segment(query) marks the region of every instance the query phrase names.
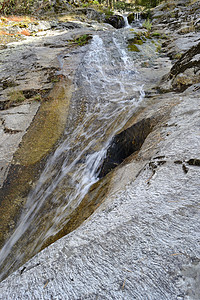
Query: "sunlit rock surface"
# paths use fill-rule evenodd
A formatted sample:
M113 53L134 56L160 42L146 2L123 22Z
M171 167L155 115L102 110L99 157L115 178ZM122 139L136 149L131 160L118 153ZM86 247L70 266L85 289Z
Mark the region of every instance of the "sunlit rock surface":
M111 191L104 204L91 218L75 231L63 238L44 250L0 284L0 299L146 299L199 299L200 295L199 286L199 268L200 264L199 233L200 220L198 203L199 199L200 171L198 163L190 166L189 159L200 159L199 120L200 116L199 105L199 99L193 86L184 93L175 96L180 102L172 111L168 121L157 127L149 136L139 152L137 160L117 170L113 178Z
M0 299L114 299L142 299L195 300L200 299L200 249L199 245L200 235L199 193L200 179L200 122L199 98L200 92L199 79L191 82L191 86L181 93L179 89L174 93L169 83L170 92L159 95L151 89L153 83L158 85L157 80L163 76L161 63L159 59L154 71L147 68L148 64L141 64L140 72L149 78L144 87L147 97L147 106L141 107L143 111L137 121L157 116L158 122L145 140L139 152L128 159L128 163L116 168L111 176L110 189L104 202L92 216L73 232L59 240L41 252L0 284ZM183 26L189 24L179 24L176 33L165 48L169 56L175 60L192 46L198 47L199 39L198 32L191 32L182 35ZM160 24L158 19L157 29L163 30L165 23ZM50 39L48 46L56 45L56 39ZM168 64L164 56L162 64ZM194 4L193 8L197 10L199 5ZM199 24L195 15L195 26ZM199 61L199 57L194 57L195 61ZM182 10L178 13L183 14Z

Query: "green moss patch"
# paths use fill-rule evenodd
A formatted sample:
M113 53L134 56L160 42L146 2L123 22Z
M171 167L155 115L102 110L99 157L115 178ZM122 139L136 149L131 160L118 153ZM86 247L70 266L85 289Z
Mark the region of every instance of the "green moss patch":
M128 46L128 50L131 51L136 52L140 52L140 51L136 45L134 44L129 44Z
M139 35L136 35L135 37L128 40L129 45L130 44L133 44L142 45L144 41L142 36L141 38Z
M26 99L26 98L23 93L22 91L14 91L10 92L8 96L9 96L9 105L7 106L12 106L16 104L19 104L25 101Z
M79 36L75 38L75 39L71 41L70 39L69 43L71 44L74 44L80 46L82 46L86 44L91 40L92 36L88 34L84 34L84 35Z

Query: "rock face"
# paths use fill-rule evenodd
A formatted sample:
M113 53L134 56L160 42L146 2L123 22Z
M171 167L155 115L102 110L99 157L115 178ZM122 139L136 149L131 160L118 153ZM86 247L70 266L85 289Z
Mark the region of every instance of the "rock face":
M171 79L173 88L180 91L185 89L190 86L197 83L200 83L200 41L199 43L191 48L186 52L183 55L179 60L175 63L170 72L169 79Z
M0 166L1 170L0 179L0 188L1 186L0 199L1 214L0 221L0 243L1 247L10 234L16 224L17 216L19 217L23 202L24 197L29 191L33 182L37 178L41 171L41 167L46 158L53 149L65 129L71 95L73 88L72 80L77 64L82 53L76 50L76 46L72 47L69 41L84 34L92 33L91 29L80 29L77 31L63 32L59 34L55 32L49 31L50 37L37 37L32 40L24 41L14 44L8 45L7 48L1 51L1 58L3 62L1 66L1 84L0 139ZM62 74L60 62L66 65L64 74ZM75 50L73 54L67 55L69 48ZM63 57L62 52L65 48L66 56Z
M154 9L153 14L153 23L158 29L163 27L163 26L167 24L166 28L164 29L169 30L179 33L177 34L185 34L186 32L190 32L194 30L195 27L197 30L198 23L200 6L199 8L199 0L197 1L179 1L173 0L171 1L167 1L156 8Z
M47 1L43 0L39 0L33 1L31 0L24 4L23 1L19 0L20 1L13 0L15 1L9 2L4 1L1 6L0 9L0 13L3 14L7 14L13 13L18 15L30 13L38 14L55 13L60 13L64 11L66 12L71 11L69 12L73 11L73 6L70 4L74 4L74 1L58 0L51 0Z
M164 79L165 84L161 84L161 89L172 89L182 91L193 84L200 83L199 67L200 63L200 57L199 53L200 49L199 30L200 1L187 1L187 6L185 6L185 2L181 1L172 1L169 3L165 3L159 6L154 10L153 17L153 29L161 33L165 33L169 36L168 40L163 43L164 48L166 53L175 63L168 75L168 83L166 86L166 76Z
M0 91L0 109L1 125L3 136L1 139L1 161L3 173L5 173L11 163L13 155L22 139L22 137L26 132L42 101L46 96L52 87L55 73L59 68L59 63L57 59L57 56L60 51L59 48L52 48L49 52L49 47L44 45L44 41L42 42L39 38L39 43L23 43L23 42L15 47L14 45L4 50L1 50L1 67L0 78L1 82ZM1 180L0 185L2 186L5 177L1 175ZM7 145L8 142L10 146L8 151L6 151Z
M162 78L163 74L159 69L159 64L155 66L155 75L161 80L160 86L161 94L152 86L151 77L145 89L147 95L133 119L131 128L116 135L105 159L105 178L109 177L109 190L102 195L104 202L89 219L77 229L42 251L0 284L0 299L92 299L141 299L196 300L200 299L200 260L199 237L200 220L199 211L200 162L199 97L200 86L199 77L199 34L197 26L190 32L183 30L182 23L178 25L176 18L170 15L173 11L182 20L189 19L189 11L194 17L194 24L198 25L199 0L185 8L184 1L171 2L155 8L154 30L171 35L164 43L164 50L172 59L173 65L170 71ZM128 149L137 150L126 161L108 174L111 164L118 162L130 154ZM10 119L7 113L2 122L3 130ZM116 156L116 150L122 148L127 155ZM47 42L49 48L59 42L51 39ZM11 130L19 130L13 120ZM139 140L138 147L134 148L135 138ZM170 4L166 19L165 6ZM148 75L148 70L145 65L141 69ZM141 123L147 129L137 133L142 128ZM123 146L124 139L129 136ZM153 125L149 120L154 120ZM176 32L170 30L176 28Z
M152 15L153 21L152 19L153 29L159 32L165 33L165 34L170 36L169 43L165 42L166 50L172 59L176 59L179 55L183 53L194 45L198 43L199 37L199 29L198 29L200 9L200 0L196 1L187 1L187 6L185 1L172 1L162 4L155 9Z
M0 113L0 122L1 120L0 129L1 136L0 141L1 141L0 156L0 167L1 171L0 176L0 188L1 188L6 177L13 157L13 153L17 150L20 142L30 124L38 109L40 105L39 102L34 102L32 103L27 103L18 107L12 108L5 110Z
M130 25L135 19L135 13L130 13L132 14L129 14L127 18Z
M30 261L0 284L0 299L48 299L52 298L69 299L94 299L98 297L102 299L142 299L146 298L155 299L199 299L199 269L200 265L198 240L199 216L198 207L199 171L199 165L190 164L191 159L199 158L200 141L198 137L199 131L199 122L198 97L192 88L183 94L169 94L159 98L141 117L146 117L154 113L154 109L161 112L166 106L173 108L170 115L168 119L158 125L147 138L135 160L115 172L112 182L110 192L105 202L91 218L74 232L58 241L37 255ZM178 106L172 107L179 102Z

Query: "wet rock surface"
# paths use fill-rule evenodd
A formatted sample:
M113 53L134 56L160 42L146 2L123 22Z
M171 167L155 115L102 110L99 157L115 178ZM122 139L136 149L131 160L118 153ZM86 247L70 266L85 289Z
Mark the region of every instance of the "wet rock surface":
M59 72L60 68L59 55L70 45L69 41L73 41L76 35L81 36L82 32L86 33L87 30L81 29L77 31L75 30L68 33L50 32L51 37L43 37L31 38L26 41L22 41L15 44L9 44L7 49L1 50L0 95L0 108L1 128L3 135L1 138L1 167L6 170L10 164L14 153L17 149L21 141L23 136L30 125L40 106L47 106L51 107L51 96L50 91L56 83L60 81ZM1 173L1 180L0 185L2 186L5 179L4 174L6 171ZM7 142L11 146L8 148L13 150L5 152ZM10 154L8 160L8 152ZM45 101L50 101L49 104ZM90 33L89 28L88 33Z
M0 142L0 166L1 170L0 179L1 190L0 197L0 204L2 213L0 220L0 241L1 247L15 227L19 216L24 205L24 200L31 188L34 181L38 178L47 157L54 148L56 143L61 137L65 128L68 111L73 85L72 81L75 70L81 56L84 52L76 50L77 45L69 44L79 35L92 33L92 30L81 30L61 33L53 32L48 33L52 37L38 37L31 40L24 41L14 44L8 45L7 49L2 50L1 79L2 86L1 93L0 129L1 133ZM61 67L60 63L66 64L65 74L59 73Z

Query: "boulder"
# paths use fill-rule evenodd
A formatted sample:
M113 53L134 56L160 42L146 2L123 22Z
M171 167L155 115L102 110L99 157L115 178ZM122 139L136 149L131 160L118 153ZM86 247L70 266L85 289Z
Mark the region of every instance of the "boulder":
M135 17L135 13L130 13L132 14L129 14L127 18L130 25L133 21L134 23Z
M111 24L113 27L117 29L122 28L125 26L125 22L123 17L119 15L112 15L114 16L107 17L105 18L105 22Z

